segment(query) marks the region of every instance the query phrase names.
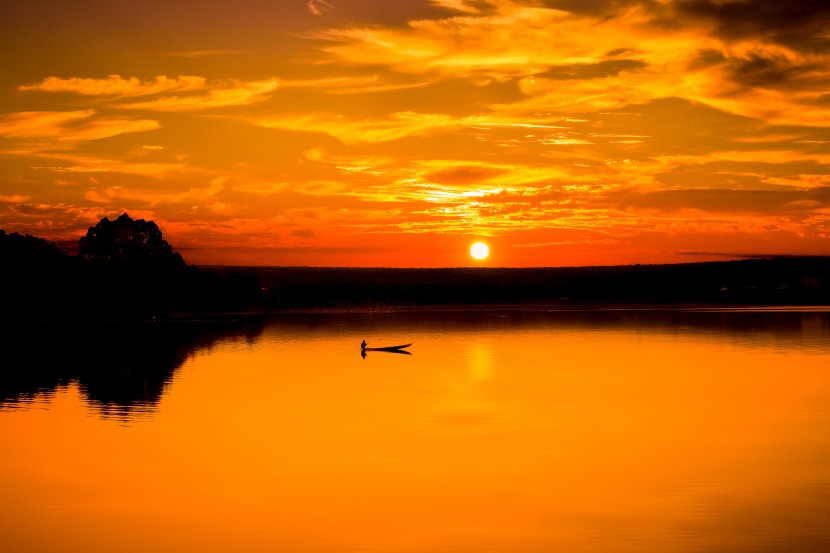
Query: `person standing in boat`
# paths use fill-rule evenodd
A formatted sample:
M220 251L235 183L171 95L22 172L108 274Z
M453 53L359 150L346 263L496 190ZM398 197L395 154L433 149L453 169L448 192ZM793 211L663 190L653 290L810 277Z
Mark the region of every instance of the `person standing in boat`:
M365 349L368 344L364 339L361 343L361 349Z

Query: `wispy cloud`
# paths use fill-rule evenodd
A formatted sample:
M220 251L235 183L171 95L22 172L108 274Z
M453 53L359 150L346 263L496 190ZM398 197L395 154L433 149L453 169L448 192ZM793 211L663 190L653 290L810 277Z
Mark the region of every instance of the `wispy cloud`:
M185 203L189 204L196 203L207 204L217 206L221 204L216 198L224 189L224 184L218 180L202 187L194 187L181 191L169 192L118 186L106 187L100 190L95 190L87 192L87 198L98 203L112 203L117 201L122 203L126 200L133 202L137 202L141 205L152 207L163 205L171 205Z
M277 78L264 81L245 82L233 81L216 86L203 94L180 96L165 96L157 99L123 104L117 106L123 109L174 112L187 112L253 104L264 100L279 87Z
M260 81L249 81L229 80L209 81L203 77L195 76L181 76L174 78L160 76L148 81L142 81L134 77L125 79L118 75L112 75L103 79L73 77L66 79L50 77L37 84L20 86L20 90L26 92L72 93L86 96L107 97L115 100L148 96L162 96L157 98L124 103L120 102L112 103L112 107L123 109L157 111L196 111L223 107L247 105L261 101L278 88L279 83L276 78ZM176 92L176 95L163 95Z
M92 174L99 173L103 174L110 173L136 175L158 179L166 177L173 173L180 173L188 169L187 161L171 162L148 162L131 159L124 160L120 159L115 159L101 155L95 156L72 153L60 153L58 154L41 154L39 158L51 161L51 164L36 165L31 168L37 172Z
M62 112L22 112L4 115L0 116L0 134L12 137L27 137L56 136L61 134L69 123L87 120L95 114L95 110L78 110L80 111Z
M306 5L310 13L316 16L322 15L326 12L334 8L333 4L325 0L307 0Z
M29 201L32 197L30 196L19 194L15 195L0 195L0 203L6 203L17 204Z
M410 112L402 112L389 115L386 119L370 120L355 120L332 114L286 114L278 116L259 118L253 121L257 125L268 128L304 132L320 132L334 137L346 144L354 144L364 142L382 142L396 140L404 137L427 134L436 130L459 126L459 122L448 116L440 114L421 114Z
M430 4L453 11L464 13L473 14L480 13L480 10L471 3L464 0L429 0Z
M411 136L423 136L438 133L445 133L468 129L472 131L498 129L502 130L509 129L542 131L569 128L558 124L559 118L552 121L546 116L513 118L508 117L477 115L458 117L440 113L394 112L382 118L366 119L355 119L332 113L307 113L299 114L291 113L255 118L250 122L262 127L300 132L323 133L338 139L345 144L388 142ZM572 139L571 143L586 143L586 141ZM566 137L560 134L561 143L565 143Z
M215 49L213 50L192 50L168 52L162 55L173 57L186 58L186 59L211 57L220 56L239 55L247 53L245 50L223 50Z
M37 84L23 85L18 88L22 91L27 92L35 91L46 92L65 92L91 96L117 96L122 97L143 96L169 92L184 92L205 89L206 81L203 77L189 76L181 76L174 78L169 78L165 76L158 76L148 81L142 81L134 77L125 79L118 75L111 75L103 79L74 77L70 78L49 77Z
M68 112L22 112L0 116L0 135L26 139L39 139L48 138L58 142L88 141L113 137L121 134L150 131L160 128L160 122L148 119L131 119L93 118L97 114L94 109Z

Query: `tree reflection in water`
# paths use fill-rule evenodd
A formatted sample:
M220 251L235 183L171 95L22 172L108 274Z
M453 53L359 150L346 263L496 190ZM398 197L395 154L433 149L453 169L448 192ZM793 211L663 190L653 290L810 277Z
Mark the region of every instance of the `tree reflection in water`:
M39 400L48 400L59 390L75 383L88 405L102 417L126 421L156 409L166 388L172 381L178 368L197 351L230 340L255 341L262 333L264 319L257 317L228 318L134 322L56 323L39 323L13 327L9 325L0 326L0 347L4 358L0 366L0 409L24 406Z

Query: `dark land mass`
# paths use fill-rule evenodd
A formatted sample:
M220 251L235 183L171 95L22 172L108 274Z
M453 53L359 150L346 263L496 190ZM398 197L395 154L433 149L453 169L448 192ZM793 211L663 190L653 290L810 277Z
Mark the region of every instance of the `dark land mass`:
M544 306L548 307L678 305L768 306L773 305L830 305L830 257L784 257L684 264L548 268L468 268L420 269L275 267L199 267L188 265L164 238L154 221L133 220L125 213L113 221L104 218L79 240L77 255L69 255L56 244L34 236L0 232L0 320L133 320L171 318L220 313L259 313L290 310L459 308L471 309L475 306Z
M67 320L138 319L197 313L236 311L255 308L262 309L264 300L260 284L252 274L225 270L222 275L187 265L164 239L157 225L153 221L134 220L124 213L115 220L103 219L80 239L77 255L69 255L56 244L34 236L0 232L0 320Z
M245 267L261 281L267 306L275 310L422 307L523 306L682 305L768 306L773 305L830 305L830 257L778 257L778 258L665 265L635 265L627 266L511 269L503 268L401 269L371 268ZM217 274L238 269L214 267Z

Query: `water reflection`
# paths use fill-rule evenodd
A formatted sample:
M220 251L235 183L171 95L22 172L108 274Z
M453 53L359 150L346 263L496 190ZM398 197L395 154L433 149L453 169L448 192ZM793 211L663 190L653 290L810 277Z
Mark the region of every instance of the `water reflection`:
M10 409L0 412L0 456L0 551L83 551L90 553L159 551L343 553L361 551L380 553L537 553L551 551L595 553L777 553L828 550L830 497L830 326L827 312L606 311L602 312L489 311L454 313L284 314L250 330L233 329L214 342L206 328L158 355L174 373L135 381L126 394L93 395L78 368L50 373L10 392L13 399L57 389L49 409ZM88 414L89 401L136 408L148 400L158 410L147 424L117 425ZM414 355L354 354L362 338L377 344L414 343ZM58 355L47 354L51 368L62 364ZM157 335L138 344L165 339Z
M5 357L2 377L0 381L0 409L22 407L36 403L42 404L70 385L76 385L82 393L87 404L102 417L126 421L131 418L154 411L179 367L199 350L208 349L222 341L242 339L252 343L261 333L264 323L262 318L227 318L208 320L176 320L152 322L46 323L0 327L0 349Z
M634 334L655 334L694 337L750 346L769 345L786 348L794 347L823 350L830 348L830 308L806 308L795 307L771 309L599 309L549 310L533 308L517 308L452 311L432 311L321 313L283 315L269 322L270 333L279 332L287 339L304 340L315 333L324 332L351 340L363 335L379 334L392 340L409 340L425 332L433 342L418 341L418 347L440 347L444 338L461 334L483 332L542 330L551 333L562 331L585 331L600 332L617 330Z
M395 349L385 350L371 349L365 348L367 349L361 349L360 355L364 360L369 353L374 354L389 354L408 355L412 356L411 352L405 350Z

